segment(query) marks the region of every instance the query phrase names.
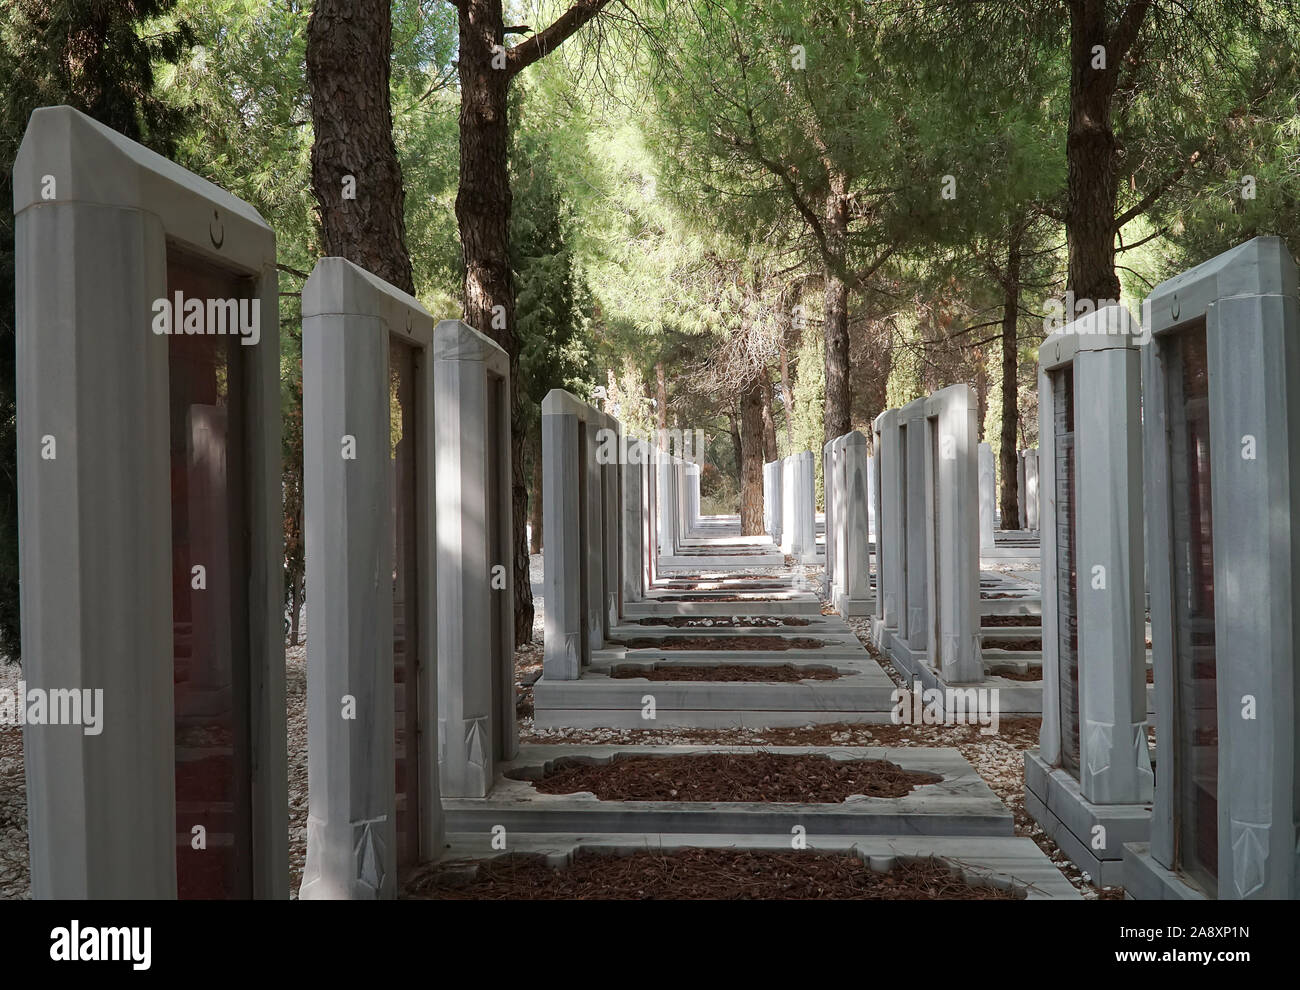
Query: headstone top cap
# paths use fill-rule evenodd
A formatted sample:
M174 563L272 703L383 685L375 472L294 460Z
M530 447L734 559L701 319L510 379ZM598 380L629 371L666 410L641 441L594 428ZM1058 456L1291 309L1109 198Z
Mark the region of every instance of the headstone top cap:
M1298 291L1297 267L1285 242L1276 236L1260 236L1241 244L1157 285L1143 302L1143 328L1151 333L1157 333L1201 316L1215 300L1240 296L1271 295L1297 296Z
M1134 348L1141 342L1142 328L1125 306L1113 304L1082 316L1049 335L1039 347L1038 362L1043 368L1051 368L1070 362L1076 352Z
M542 415L573 415L585 422L599 423L601 415L594 407L575 396L566 390L557 388L551 390L544 398L542 404Z
M303 289L302 296L302 315L304 320L325 315L355 316L384 320L390 332L406 333L426 346L432 341L433 318L416 299L373 273L344 258L329 257L318 260Z
M77 203L139 210L159 217L168 236L229 263L252 268L274 263L274 233L255 208L218 186L69 106L41 107L33 111L15 161L13 202L16 215L33 206L55 203ZM42 195L46 175L54 178L56 191L51 201Z
M499 368L504 361L508 371L508 355L498 344L485 334L476 330L461 319L439 321L434 330L433 347L435 360L448 360L481 361Z

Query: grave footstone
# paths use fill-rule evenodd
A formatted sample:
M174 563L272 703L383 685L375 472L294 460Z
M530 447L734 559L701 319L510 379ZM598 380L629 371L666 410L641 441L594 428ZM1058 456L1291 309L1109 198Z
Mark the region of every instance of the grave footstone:
M286 898L288 869L278 298L275 235L250 205L67 106L34 111L14 164L17 434L23 674L27 690L49 699L45 722L26 721L24 735L32 895L37 898Z

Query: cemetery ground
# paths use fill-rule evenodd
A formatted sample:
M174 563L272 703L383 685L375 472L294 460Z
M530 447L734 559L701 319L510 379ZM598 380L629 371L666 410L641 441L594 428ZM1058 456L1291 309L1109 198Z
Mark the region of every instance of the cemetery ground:
M403 896L494 899L555 897L756 898L879 899L926 897L939 899L1006 898L1009 892L995 888L969 889L946 866L922 861L903 864L901 873L874 874L846 857L739 850L733 854L719 851L655 852L582 861L579 871L570 867L562 881L551 867L524 859L495 867L469 889L452 883L430 890L434 879L447 877L447 867L436 864L414 874ZM1038 746L1039 719L1030 717L1002 718L996 735L982 735L979 726L863 724L838 723L759 729L687 729L535 728L532 723L532 684L541 673L544 602L539 596L533 641L516 649L517 694L521 743L659 746L741 746L766 754L776 747L955 747L1014 815L1015 835L1031 838L1087 900L1121 897L1117 888L1099 888L1081 873L1027 814L1024 805L1023 752ZM21 727L0 725L0 899L29 897L24 774ZM297 895L306 854L307 780L306 638L286 648L290 826L290 891ZM789 577L791 567L700 570L700 584L728 577ZM848 622L870 654L902 690L909 687L869 640L866 620L851 617ZM19 667L1 666L0 688L17 688ZM822 568L797 565L793 572L815 582ZM532 560L535 582L540 588L542 559L538 554ZM763 602L755 602L755 618L762 615Z

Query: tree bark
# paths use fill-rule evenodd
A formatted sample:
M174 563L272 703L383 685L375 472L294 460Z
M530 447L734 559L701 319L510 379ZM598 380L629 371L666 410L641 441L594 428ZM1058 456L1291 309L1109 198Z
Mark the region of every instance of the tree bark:
M1003 285L1004 297L1002 336L1001 426L999 459L1001 479L1001 516L1003 528L1016 529L1019 525L1019 504L1017 460L1018 390L1018 317L1020 289L1021 247L1021 232L1018 226L1013 229L1009 239L1007 259Z
M600 12L609 0L579 0L547 28L506 52L502 0L456 0L459 17L458 74L462 92L459 122L459 184L455 207L464 258L464 319L469 325L494 339L509 355L512 399L512 501L514 536L515 634L517 644L531 641L534 615L525 524L528 503L524 455L527 411L519 381L519 349L515 334L515 295L509 256L511 197L508 173L508 130L507 101L510 81L522 68L543 57Z
M826 248L826 278L824 290L825 362L824 441L829 442L849 432L851 428L851 415L849 386L850 368L850 346L848 328L848 286L846 280L846 247L848 223L848 199L842 188L834 188L827 198L825 222Z
M765 463L776 461L778 449L771 402L772 398L772 382L768 371L765 367L760 378L760 384L762 391L763 449L763 458Z
M741 456L740 461L741 484L740 505L741 532L744 536L763 534L763 449L764 435L763 408L766 403L761 378L756 377L742 391L740 397L741 412L740 435Z
M1112 126L1112 108L1121 66L1132 48L1152 0L1131 0L1113 24L1108 21L1107 4L1094 0L1070 0L1071 55L1070 112L1067 139L1067 190L1066 223L1068 254L1067 291L1072 291L1076 300L1088 300L1098 307L1106 300L1119 300L1120 285L1114 266L1119 148ZM1105 66L1095 65L1099 52L1104 53ZM1075 315L1066 313L1067 323Z
M737 404L733 402L727 412L730 437L733 451L734 462L736 466L736 475L738 488L743 482L743 452L738 413L736 408Z
M321 223L324 254L346 258L413 296L415 292L411 261L405 240L403 180L393 136L390 96L391 6L386 0L317 0L307 26L306 67L315 140L311 152L311 180ZM343 197L354 190L356 199Z

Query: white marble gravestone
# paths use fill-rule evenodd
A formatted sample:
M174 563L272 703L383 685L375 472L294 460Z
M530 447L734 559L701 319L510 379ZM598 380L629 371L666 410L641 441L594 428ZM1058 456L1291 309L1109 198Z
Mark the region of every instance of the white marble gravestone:
M784 516L782 524L782 552L794 556L798 562L811 563L817 561L815 515L815 487L814 458L811 451L803 451L785 458L783 464L783 482L782 507Z
M903 437L898 409L881 412L874 424L879 471L878 478L880 513L878 519L877 558L878 565L876 622L873 628L873 639L878 647L888 650L890 638L906 628L907 583L906 578L906 518L904 510L905 488L902 445Z
M438 595L438 531L435 507L435 466L433 320L415 299L343 258L320 259L303 289L303 380L306 565L312 605L308 612L307 686L309 803L306 859L300 896L304 899L367 899L395 897L399 871L438 855L443 837L438 765Z
M1297 686L1300 602L1300 533L1300 476L1295 453L1300 447L1300 310L1295 263L1281 239L1261 236L1157 286L1144 305L1143 421L1148 568L1159 750L1150 843L1125 845L1125 889L1134 897L1289 899L1300 897L1300 857L1295 826L1300 819L1300 717Z
M902 571L906 589L906 615L900 618L895 644L908 650L914 659L928 655L930 639L930 563L927 559L927 484L928 460L926 400L920 397L898 409L901 462L901 537L904 562Z
M648 567L649 548L646 542L648 478L650 447L643 441L629 438L625 440L621 467L622 501L621 553L622 603L642 601L649 586Z
M994 526L996 497L994 453L990 444L981 442L978 446L979 496L979 521L981 550L987 550L995 548Z
M29 691L102 691L96 727L86 724L25 724L24 737L32 894L41 899L287 898L288 868L278 294L274 233L250 205L67 106L35 110L14 164L17 434L23 675ZM212 802L212 789L225 792L227 803Z
M512 540L510 384L508 355L495 342L457 319L438 322L433 334L434 394L437 494L437 621L438 745L441 791L447 797L484 797L491 788L498 764L516 754Z
M822 462L823 474L823 498L824 508L823 519L825 539L824 550L824 578L827 597L833 599L835 586L842 582L842 576L837 571L837 535L836 512L842 500L843 466L840 456L843 438L839 436L824 445Z
M834 547L834 563L831 590L832 603L842 616L868 615L874 607L870 584L870 561L868 523L868 494L869 488L867 448L866 438L860 433L854 432L832 441L836 448L834 478L835 506L833 522L827 499L827 557L829 570L833 543Z
M1026 807L1076 864L1102 885L1121 883L1123 842L1143 840L1148 833L1153 777L1146 736L1145 627L1143 602L1142 471L1139 351L1134 339L1138 331L1125 308L1113 306L1092 313L1051 335L1040 348L1038 375L1041 530L1043 707L1039 751L1025 753Z
M622 611L622 479L621 462L625 456L622 428L618 420L608 413L602 413L601 429L598 435L597 451L601 485L602 505L601 519L603 546L602 564L604 599L602 634L607 639L612 628L617 625Z
M972 387L962 384L940 389L924 401L924 498L925 559L911 562L927 572L927 616L931 628L925 644L929 665L938 672L945 684L979 682L985 677L980 646L979 591L978 445L977 398Z
M868 457L867 462L868 521L868 535L873 544L877 537L878 493L876 457L873 455Z
M764 529L776 544L781 544L782 535L782 460L765 463L763 469L764 495Z
M1039 487L1040 465L1038 447L1021 451L1023 478L1021 505L1024 522L1022 527L1029 531L1037 531L1039 527L1039 512L1040 502Z
M602 482L603 468L598 462L599 431L608 427L609 417L562 389L553 389L542 402L543 473L543 509L547 548L544 557L545 618L544 677L559 680L577 680L590 661L592 650L601 648L608 622L605 571L608 561L606 546L606 500ZM616 569L609 578L616 585L619 579ZM661 519L672 514L661 510Z

